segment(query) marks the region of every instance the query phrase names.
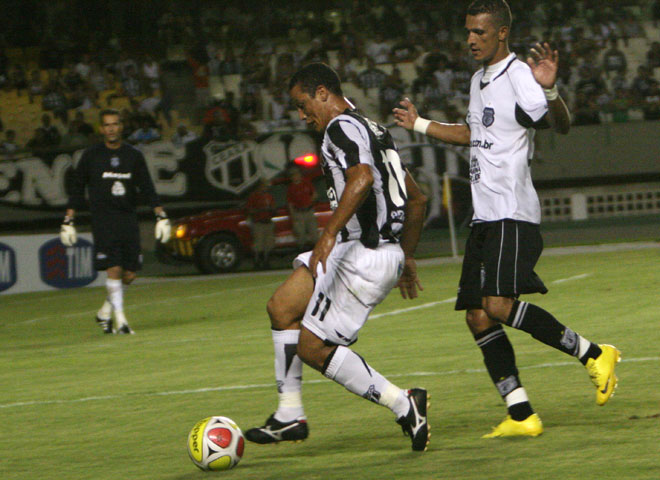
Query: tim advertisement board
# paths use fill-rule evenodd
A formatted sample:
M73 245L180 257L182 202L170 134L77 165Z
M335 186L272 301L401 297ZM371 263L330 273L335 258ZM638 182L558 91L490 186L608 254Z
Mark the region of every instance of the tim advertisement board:
M105 275L100 276L93 267L94 249L90 233L80 233L75 247L65 247L56 235L32 235L0 237L0 294L74 288L89 286L99 286L104 284Z

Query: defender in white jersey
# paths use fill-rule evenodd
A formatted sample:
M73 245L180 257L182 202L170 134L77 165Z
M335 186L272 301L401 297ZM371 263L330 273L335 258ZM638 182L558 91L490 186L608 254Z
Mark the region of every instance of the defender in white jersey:
M308 427L302 404L301 386L303 361L352 392L391 409L404 433L411 437L413 451L426 450L429 437L427 418L427 391L421 388L400 389L388 381L350 348L372 309L383 300L394 286L399 285L403 298L415 298L420 285L413 255L420 236L425 212L426 199L408 172L402 166L393 140L387 129L357 113L343 95L338 75L326 64L314 63L304 67L293 76L289 85L290 94L302 120L322 134L322 164L333 213L313 250L300 255L294 260L294 272L276 291L268 303L275 354L275 373L279 396L279 407L263 426L246 430L246 438L259 444L308 438Z
M466 20L467 41L471 54L483 66L472 76L466 125L437 123L420 117L412 103L405 98L394 112L397 124L452 144L470 146L470 176L474 216L466 246L455 310L466 310L466 321L483 355L488 372L508 408L507 418L483 438L507 436L538 436L543 430L541 419L534 412L519 378L513 349L501 324L525 331L541 342L578 358L586 367L597 390L596 399L598 405L605 405L618 383L613 369L620 358L620 351L609 345L595 345L560 323L550 313L535 305L517 300L522 293L546 293L547 289L533 269L544 247L539 228L540 210L538 198L532 183L529 165L534 129L552 126L558 133L567 133L570 127L570 114L556 87L558 52L552 51L547 43L536 44L525 64L507 47L512 15L505 0L476 0L468 8Z

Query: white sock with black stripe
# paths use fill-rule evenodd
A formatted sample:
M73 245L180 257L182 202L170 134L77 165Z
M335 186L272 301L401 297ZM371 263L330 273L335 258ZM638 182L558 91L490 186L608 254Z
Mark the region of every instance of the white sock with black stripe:
M278 407L275 413L275 418L282 422L288 422L304 416L304 410L302 400L302 362L296 353L300 330L272 330L272 335L274 350L274 367L279 399Z
M345 346L338 346L335 350L323 373L327 377L342 385L351 392L357 395L389 408L393 411L398 419L407 414L410 407L405 391L392 384L379 373L369 366L363 358Z

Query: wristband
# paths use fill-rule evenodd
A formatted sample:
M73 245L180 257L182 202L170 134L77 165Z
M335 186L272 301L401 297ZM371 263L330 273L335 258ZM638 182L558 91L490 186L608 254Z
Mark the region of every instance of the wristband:
M557 99L559 95L559 93L556 84L551 88L549 89L543 89L545 96L548 101L552 101Z
M415 120L413 128L414 131L422 134L426 134L428 127L431 123L433 121L419 117Z

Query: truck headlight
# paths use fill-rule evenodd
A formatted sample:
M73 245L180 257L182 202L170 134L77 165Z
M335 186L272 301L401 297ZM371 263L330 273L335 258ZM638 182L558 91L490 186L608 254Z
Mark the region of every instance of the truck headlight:
M183 224L177 226L175 232L175 236L177 239L181 239L185 237L187 235L188 231L187 225Z

